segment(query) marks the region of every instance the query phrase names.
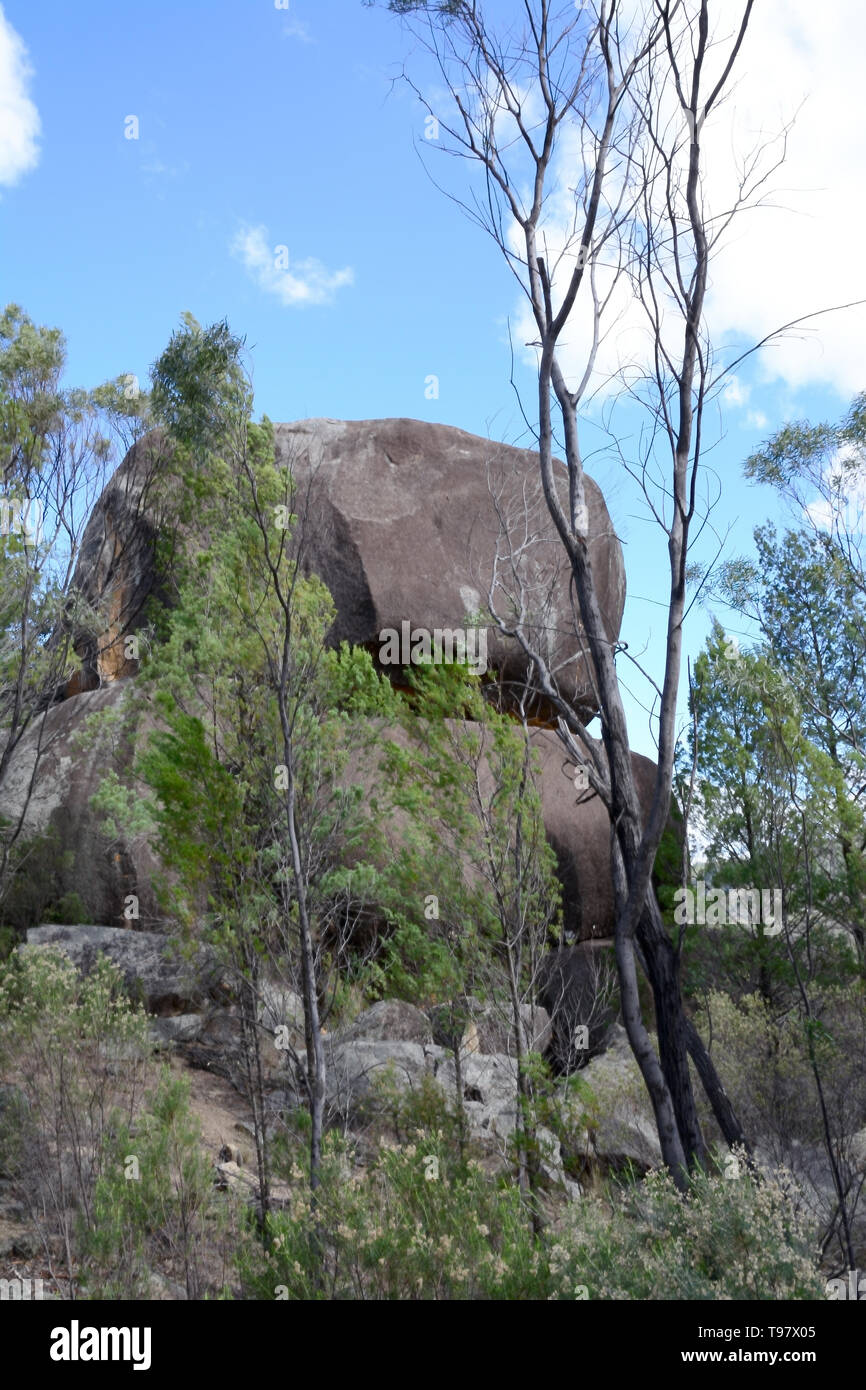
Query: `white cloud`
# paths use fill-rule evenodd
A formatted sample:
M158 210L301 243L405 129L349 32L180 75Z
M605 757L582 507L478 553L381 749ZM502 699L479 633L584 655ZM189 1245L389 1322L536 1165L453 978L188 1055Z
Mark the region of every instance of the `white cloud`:
M723 392L723 397L727 404L734 406L742 406L748 401L751 391L751 387L743 382L736 376L732 376Z
M232 253L239 259L262 290L277 297L285 306L292 307L326 303L332 300L337 290L354 282L354 272L350 267L331 272L318 260L312 257L294 261L280 244L272 245L265 225L243 227L234 239L231 246Z
M40 121L37 109L28 94L29 80L32 74L26 49L20 37L7 20L0 5L0 184L13 185L38 162L39 154L37 139L40 132Z
M739 165L757 144L774 139L794 116L784 164L769 179L767 205L737 217L713 262L707 309L709 328L716 344L752 345L796 317L866 297L866 261L861 248L866 217L866 181L860 175L866 143L866 103L859 100L866 40L866 9L861 0L836 0L819 7L811 0L765 0L756 7L735 71L735 84L726 102L709 118L702 134L705 153L705 205L718 213L729 207ZM761 351L757 360L759 380L783 383L790 390L829 384L847 398L866 386L863 344L866 339L866 305L845 312L817 317ZM649 361L650 336L645 317L625 284L616 287L609 308L608 335L599 352L593 385L605 392L613 377ZM546 213L548 263L553 265L565 242L565 228L573 232L574 186L580 164L579 135L563 133L558 188L551 198ZM572 384L580 380L590 340L590 317L579 298L560 356ZM530 342L538 336L525 298L518 311L519 342ZM728 407L746 404L748 388L741 383L724 394ZM555 303L571 268L567 254L553 280ZM742 10L720 6L724 39ZM598 264L595 271L601 291L613 282L613 272ZM673 347L683 334L676 314L668 317Z
M860 99L866 43L866 12L860 0L837 0L819 7L810 0L771 0L755 6L751 30L744 45L740 84L730 103L727 134L719 125L718 149L732 128L742 136L774 132L800 108L788 141L786 162L772 180L774 207L747 214L716 266L710 311L715 332L745 334L757 340L797 315L866 297L866 266L862 252L862 231L866 218L866 187L860 175L866 141L866 107ZM760 374L767 380L779 379L792 388L827 382L848 396L864 388L863 342L866 337L866 306L813 320L790 338L761 353Z
M283 27L282 32L284 38L295 39L305 44L310 44L315 42L307 23L300 20L294 19L286 22Z

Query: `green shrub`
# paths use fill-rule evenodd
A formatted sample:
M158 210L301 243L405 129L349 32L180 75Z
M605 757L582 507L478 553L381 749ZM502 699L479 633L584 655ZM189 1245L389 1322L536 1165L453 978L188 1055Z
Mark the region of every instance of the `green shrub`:
M189 1107L189 1081L172 1077L167 1067L162 1069L157 1087L131 1125L119 1125L107 1141L102 1173L94 1191L93 1220L82 1236L88 1267L86 1287L88 1297L106 1299L150 1297L155 1272L169 1270L185 1287L188 1298L202 1295L201 1251L208 1223L219 1221L211 1166L201 1146L200 1128Z
M18 1121L0 1136L0 1161L12 1180L14 1192L25 1207L46 1251L54 1251L54 1269L66 1271L62 1293L72 1295L75 1284L75 1236L80 1222L88 1226L93 1220L93 1193L101 1173L105 1140L112 1128L134 1114L149 1066L150 1047L145 1012L129 1004L120 970L103 956L98 958L89 976L82 977L65 954L54 947L24 948L0 965L0 1074L16 1088Z
M92 924L92 914L76 890L65 893L44 911L44 922L61 925L87 925Z
M322 1186L317 1191L317 1210L312 1214L303 1182L298 1182L291 1209L270 1215L268 1221L269 1251L257 1269L247 1265L245 1283L250 1294L256 1298L395 1300L535 1299L551 1295L543 1251L535 1242L517 1188L488 1176L477 1162L459 1163L441 1134L428 1134L418 1143L397 1146L381 1143L363 1173L352 1173L344 1144L330 1136Z
M824 1298L824 1278L819 1274L815 1234L795 1214L784 1173L769 1181L752 1175L741 1156L737 1161L735 1178L698 1172L686 1197L679 1194L668 1172L651 1172L643 1181L612 1187L610 1206L593 1198L572 1206L550 1251L551 1271L556 1278L581 1279L587 1286L590 1299L647 1300L804 1300Z
M346 1141L329 1135L322 1179L313 1211L303 1169L294 1169L292 1204L267 1220L268 1251L245 1255L241 1271L247 1295L259 1299L398 1300L809 1300L825 1296L813 1235L796 1214L783 1179L756 1179L741 1160L736 1180L698 1172L688 1195L681 1197L667 1173L652 1172L645 1180L611 1185L604 1200L589 1195L560 1209L536 1237L517 1186L471 1159L461 1163L442 1131L418 1134L413 1143L379 1143L365 1165L354 1164Z

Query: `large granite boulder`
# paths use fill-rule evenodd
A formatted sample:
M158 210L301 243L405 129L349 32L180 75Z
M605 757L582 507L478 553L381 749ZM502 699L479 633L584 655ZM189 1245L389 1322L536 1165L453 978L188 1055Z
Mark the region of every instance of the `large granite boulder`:
M430 1022L424 1012L409 1002L398 1000L381 1000L362 1012L354 1021L334 1036L341 1045L350 1042L380 1042L386 1040L418 1044L423 1047L433 1043L433 1033Z
M589 1089L584 1126L570 1134L563 1146L563 1155L569 1172L579 1175L588 1167L606 1173L634 1170L641 1172L662 1166L662 1156L650 1101L623 1027L615 1024L607 1049L591 1061L580 1075Z
M554 663L565 663L560 673L563 687L589 715L594 702L575 630L561 546L552 529L540 489L537 455L440 425L402 419L373 421L308 420L274 427L277 458L291 466L299 486L295 509L306 519L308 565L327 583L338 610L331 637L366 644L378 655L383 631L469 629L469 616L485 605L495 555L508 556L503 521L516 541L529 521L534 541L522 551L518 569L540 642ZM170 489L169 446L157 430L134 445L104 491L86 527L75 582L85 599L106 617L101 638L81 637L82 670L44 721L43 750L26 819L27 832L55 831L68 890L79 892L94 920L119 924L129 895L137 896L140 923L155 926L160 918L151 884L158 867L144 842L108 844L87 806L106 770L101 750L77 743L89 714L102 710L121 713L138 663L128 640L145 624L150 595L166 596L156 546ZM545 825L558 859L564 894L566 932L580 938L610 933L613 919L607 814L598 798L577 789L553 730L537 727L531 734L540 759ZM618 636L625 591L622 553L599 489L587 479L588 530L609 636ZM26 799L39 736L35 727L17 751L0 796L0 814L15 815ZM526 674L524 656L488 629L486 659L505 684ZM634 762L644 804L648 806L654 765L636 755ZM502 563L496 603L507 610L509 563Z
M452 1051L458 1048L461 1056L480 1053L514 1056L516 1052L514 1029L510 1008L504 1004L498 1007L471 996L460 996L448 1003L431 1006L428 1012L433 1030L433 1042ZM551 1021L545 1007L524 1001L519 1006L524 1032L524 1041L529 1051L544 1053L552 1041Z
M535 634L566 694L588 710L596 706L574 625L566 563L541 491L537 454L481 438L452 427L406 419L350 421L315 419L274 426L277 459L290 465L299 485L298 514L308 509L312 522L308 564L330 588L338 611L332 638L379 645L381 631L400 632L403 623L432 632L464 628L468 617L486 607L497 551L503 560L521 546L517 567ZM611 641L617 639L625 600L625 577L621 548L598 485L586 479L589 547L597 578L601 608ZM523 652L490 629L487 634L487 663L502 679L522 681L528 668ZM497 607L506 615L518 591L505 562L498 569ZM559 473L562 501L568 502L565 467ZM533 539L524 545L526 522Z
M542 497L537 454L477 437L452 427L406 419L359 421L316 419L274 426L276 459L290 466L298 486L296 509L305 527L305 565L328 585L338 611L330 639L369 645L376 655L383 651L382 632L452 632L469 629L471 617L485 608L497 551L501 558L496 603L506 615L520 585L535 637L558 672L562 690L588 713L596 706L574 621L564 556ZM98 640L81 639L82 671L69 693L136 670L122 639L142 625L147 597L161 586L154 549L162 505L159 477L167 453L164 438L157 431L134 445L96 505L85 532L75 583L87 600L106 614L106 630ZM610 639L617 639L626 595L622 552L599 487L588 477L586 486L589 545L597 577L600 602ZM523 680L528 664L515 643L501 639L491 627L475 664L495 670L504 683ZM507 561L510 545L522 545L515 581ZM568 495L564 467L558 473L564 503ZM534 540L523 545L527 520Z
M342 1041L335 1039L326 1049L326 1075L327 1101L330 1108L347 1119L359 1118L375 1095L378 1086L388 1080L397 1091L415 1091L421 1086L425 1075L433 1075L435 1063L442 1050L417 1043L391 1040L365 1041L357 1039Z

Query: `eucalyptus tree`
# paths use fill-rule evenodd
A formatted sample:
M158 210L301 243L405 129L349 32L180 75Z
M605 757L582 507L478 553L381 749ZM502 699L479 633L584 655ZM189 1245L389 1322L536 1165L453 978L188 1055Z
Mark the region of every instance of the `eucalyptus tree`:
M99 630L103 622L72 585L82 537L91 509L118 457L144 429L148 401L131 374L92 390L69 388L63 382L67 346L61 330L37 325L20 307L10 303L0 315L0 903L15 872L24 866L27 813L40 760L48 749L47 712L79 664L74 646L84 632ZM8 777L13 756L27 733L33 734L34 755L26 785L10 795Z

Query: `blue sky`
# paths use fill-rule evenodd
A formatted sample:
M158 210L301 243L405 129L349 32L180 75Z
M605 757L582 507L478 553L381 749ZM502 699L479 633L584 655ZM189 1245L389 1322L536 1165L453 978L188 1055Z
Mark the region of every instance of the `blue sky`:
M440 421L511 442L526 442L512 387L506 322L521 328L519 297L494 245L435 189L418 156L425 114L405 87L391 83L412 43L398 20L353 0L292 0L288 11L267 0L150 0L140 4L5 0L0 35L0 69L8 99L0 107L0 293L68 335L70 381L87 386L128 371L144 379L185 309L205 323L225 317L250 346L259 410L280 421L319 415L347 418L404 416ZM861 192L850 177L852 151L863 138L863 116L847 112L830 140L825 125L847 68L862 72L864 20L854 0L833 0L841 27L824 34L805 0L768 0L747 69L742 112L764 102L763 129L811 93L795 135L783 199L734 251L715 288L723 339L743 342L789 317L866 294L858 260ZM712 458L722 492L714 522L721 533L732 527L727 553L748 550L752 527L779 510L774 498L742 481L742 460L789 417L835 418L866 381L861 371L864 319L861 312L821 320L810 337L764 354L739 373L719 419L724 438ZM640 499L613 459L600 456L589 465L605 493L625 545L630 598L623 635L635 651L663 635L663 539L642 520ZM631 707L633 746L652 752L645 716ZM689 627L687 649L698 651L708 619L698 612ZM290 279L273 275L272 252L287 247ZM516 371L528 401L532 399L532 366L521 358ZM513 13L513 0L496 0L489 13ZM439 399L424 394L429 375L439 377ZM131 116L138 121L138 139L125 139ZM428 142L428 168L439 167Z

